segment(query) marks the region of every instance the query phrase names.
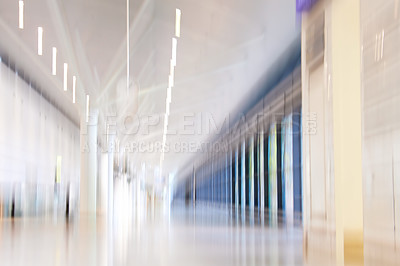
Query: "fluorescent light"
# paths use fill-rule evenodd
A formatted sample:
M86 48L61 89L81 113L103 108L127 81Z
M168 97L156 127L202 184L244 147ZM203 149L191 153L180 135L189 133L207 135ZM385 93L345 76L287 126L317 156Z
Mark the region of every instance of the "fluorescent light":
M42 27L38 27L38 55L42 55L43 53L43 29Z
M171 89L174 85L174 80L173 76L169 75L169 87L171 87Z
M127 23L126 27L127 33L126 31L127 39L127 56L126 58L127 62L127 66L126 70L127 72L126 81L127 91L127 95L129 95L130 77L130 0L128 0L126 1L127 5L126 10L127 10L126 23Z
M174 76L174 69L175 69L173 60L171 58L170 63L170 75L173 76Z
M73 76L73 102L75 105L76 99L76 76Z
M66 63L64 63L64 91L67 91L68 79L68 64Z
M176 28L175 33L176 37L180 37L180 31L181 15L181 11L180 9L176 9Z
M89 95L87 95L86 100L86 121L88 124L89 120L89 108L90 100Z
M24 28L24 3L23 1L19 1L19 28L22 29Z
M56 75L57 69L56 71L57 67L57 49L58 48L54 47L52 49L52 75Z
M176 64L176 63L177 47L177 40L176 38L172 38L172 64L175 68Z
M168 103L171 103L171 89L169 86L167 89L167 99Z
M164 124L165 122L165 127L169 126L168 125L168 117L169 116L165 115L165 119Z
M166 113L169 117L170 111L170 105L168 101L168 100L167 98L166 105Z

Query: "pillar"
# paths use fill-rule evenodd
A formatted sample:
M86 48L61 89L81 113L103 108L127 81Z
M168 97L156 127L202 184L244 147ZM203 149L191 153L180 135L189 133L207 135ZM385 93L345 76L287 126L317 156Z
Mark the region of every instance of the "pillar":
M240 192L239 191L239 154L239 144L237 144L235 148L235 206L236 210L238 210L240 202L239 199Z
M277 123L275 122L270 126L270 130L268 142L268 181L269 207L268 205L269 211L269 220L272 226L276 226L278 221L278 159L277 161L278 156L277 151L278 147L277 138Z
M246 206L246 185L245 181L246 177L246 164L245 166L246 155L245 150L246 142L244 139L241 144L241 186L241 204L242 210L244 213Z
M80 187L80 213L83 213L91 215L96 215L96 202L97 180L97 138L98 110L91 110L90 115L88 121L86 121L86 117L81 117L81 164Z
M361 126L361 74L360 17L360 0L337 0L332 2L332 65L333 119L335 190L336 238L336 259L339 264L344 263L363 262L363 218L362 173Z
M318 256L324 261L330 257L338 265L363 264L363 202L361 128L361 59L360 32L360 0L320 0L311 11L303 14L302 33L302 92L303 162L303 200L304 242L305 258L311 263L310 256Z
M264 210L265 204L264 199L265 195L264 186L264 140L264 132L262 128L259 135L259 148L258 146L259 152L259 165L258 163L259 169L258 168L259 176L259 180L260 178L259 187L260 192L259 196L260 210L262 218L264 218Z
M108 171L107 175L108 179L108 191L107 199L108 203L107 206L107 216L109 221L112 222L113 215L114 213L114 198L113 194L114 190L114 161L115 141L115 136L113 135L108 135Z
M249 187L249 197L250 197L249 201L250 209L253 210L254 210L255 203L254 198L255 198L255 194L254 188L255 186L254 181L255 183L254 172L254 136L251 136L250 140L249 155Z
M193 168L193 177L192 192L192 198L193 206L195 209L196 199L196 171L194 167Z

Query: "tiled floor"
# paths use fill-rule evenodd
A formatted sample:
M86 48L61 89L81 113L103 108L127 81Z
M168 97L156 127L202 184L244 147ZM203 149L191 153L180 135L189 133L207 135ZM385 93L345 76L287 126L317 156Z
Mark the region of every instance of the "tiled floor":
M298 228L288 228L284 226L268 227L234 224L229 213L221 210L204 210L188 211L180 209L172 212L169 219L162 215L153 215L144 219L125 219L121 217L114 217L113 226L103 217L90 218L82 216L69 222L61 218L55 219L22 218L11 220L0 220L0 265L133 265L289 265L302 265L302 231Z

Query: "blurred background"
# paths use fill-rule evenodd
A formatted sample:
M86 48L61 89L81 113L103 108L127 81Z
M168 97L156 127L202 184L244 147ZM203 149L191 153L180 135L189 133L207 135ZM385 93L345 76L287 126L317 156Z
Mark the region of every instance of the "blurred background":
M0 265L371 265L396 265L400 260L400 152L400 139L398 78L400 33L399 0L255 0L249 1L229 0L68 0L0 0Z

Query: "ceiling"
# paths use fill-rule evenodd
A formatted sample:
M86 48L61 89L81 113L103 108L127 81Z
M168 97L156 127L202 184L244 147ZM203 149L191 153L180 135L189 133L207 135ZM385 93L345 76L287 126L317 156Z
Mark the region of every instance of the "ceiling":
M258 90L258 81L273 68L280 56L287 51L299 36L300 25L296 22L295 0L254 0L250 1L236 0L130 0L130 34L129 89L126 84L127 68L127 5L126 0L25 0L25 29L18 29L18 1L0 0L0 52L10 57L17 67L34 79L45 94L77 124L85 113L86 93L91 97L91 108L99 110L101 123L116 121L118 130L118 138L123 146L129 143L144 143L141 147L148 147L150 143L162 141L164 116L171 54L171 41L175 31L175 7L182 10L181 36L178 40L177 61L168 130L177 134L168 134L167 142L173 149L165 154L162 173L176 173L196 155L192 152L180 149L183 142L193 146L207 142L216 132L228 115L244 105L249 96ZM145 166L152 171L160 166L160 151L154 152L129 152L129 159L133 165ZM69 64L69 76L76 75L78 79L77 88L77 104L72 104L72 91L63 92L63 74L62 67L64 62ZM37 56L37 26L42 26L44 30L44 56ZM58 48L57 76L51 76L52 46ZM140 117L140 131L133 135L138 123ZM99 136L104 137L105 131L100 129ZM209 121L216 124L208 127Z

